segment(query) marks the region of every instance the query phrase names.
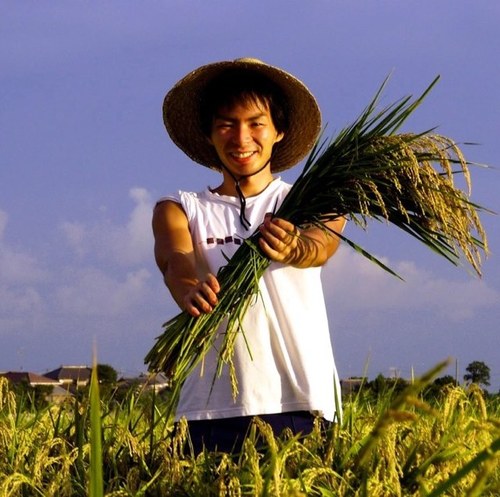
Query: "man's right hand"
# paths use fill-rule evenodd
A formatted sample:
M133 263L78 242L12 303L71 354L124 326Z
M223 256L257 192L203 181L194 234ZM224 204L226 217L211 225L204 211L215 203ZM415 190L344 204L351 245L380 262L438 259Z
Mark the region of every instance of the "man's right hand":
M218 301L217 295L220 290L220 286L216 277L212 274L208 274L204 281L200 281L186 293L183 299L183 307L186 312L195 317L212 312Z

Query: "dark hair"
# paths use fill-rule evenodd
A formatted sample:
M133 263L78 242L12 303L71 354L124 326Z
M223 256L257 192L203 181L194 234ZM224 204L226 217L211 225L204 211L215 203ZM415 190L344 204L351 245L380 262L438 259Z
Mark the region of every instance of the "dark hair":
M211 134L213 119L219 110L226 107L231 107L242 100L267 105L275 128L279 133L286 132L289 122L285 95L279 86L269 79L261 74L251 70L239 70L228 69L207 84L201 96L200 109L200 118L202 130L207 136Z

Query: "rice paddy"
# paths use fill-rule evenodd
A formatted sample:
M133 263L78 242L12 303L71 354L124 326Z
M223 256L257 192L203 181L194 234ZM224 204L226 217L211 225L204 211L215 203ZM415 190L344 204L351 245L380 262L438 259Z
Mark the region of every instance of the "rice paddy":
M168 400L149 392L130 391L120 403L114 396L99 400L97 383L93 384L90 394L63 404L36 408L15 396L6 379L0 378L0 497L133 496L396 496L497 496L500 489L500 429L498 396L487 399L476 385L467 388L446 386L437 400L426 401L421 393L428 377L411 384L399 395L390 390L375 395L365 389L345 400L343 422L322 433L319 427L303 440L285 435L275 439L268 425L258 420L254 423L240 455L206 453L193 457L185 424L181 422L175 431L167 412Z

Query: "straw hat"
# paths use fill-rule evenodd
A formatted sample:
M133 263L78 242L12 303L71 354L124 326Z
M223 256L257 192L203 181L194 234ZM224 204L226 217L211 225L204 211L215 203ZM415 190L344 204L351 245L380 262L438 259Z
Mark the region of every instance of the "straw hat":
M208 141L202 130L200 111L201 94L210 81L228 69L240 69L244 71L254 71L268 78L281 89L287 101L289 116L289 127L284 136L283 140L275 145L271 167L273 172L278 172L292 167L305 157L315 143L321 127L321 114L315 98L304 84L289 73L253 58L244 58L231 61L224 61L205 65L188 74L175 85L166 95L163 106L163 116L166 129L174 143L193 160L207 167L221 171L221 163L214 148Z

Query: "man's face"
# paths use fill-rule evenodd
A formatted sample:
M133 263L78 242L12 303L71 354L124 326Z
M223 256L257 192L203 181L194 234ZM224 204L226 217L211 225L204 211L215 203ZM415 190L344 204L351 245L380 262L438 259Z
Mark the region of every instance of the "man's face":
M250 175L263 167L270 158L274 144L282 140L284 134L277 131L275 127L267 105L251 101L242 101L229 108L221 108L214 117L211 131L210 140L223 164L235 175L245 176Z

